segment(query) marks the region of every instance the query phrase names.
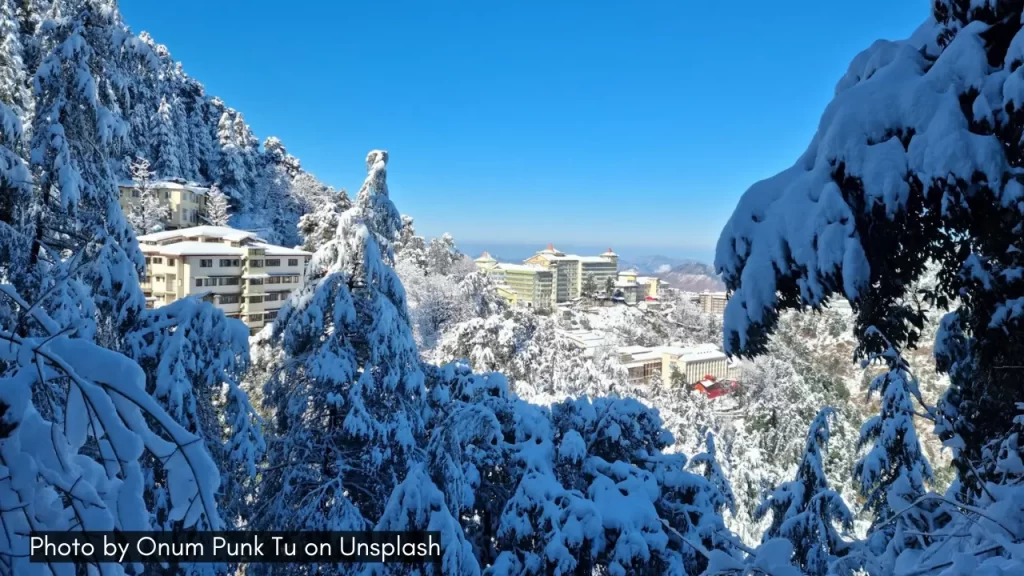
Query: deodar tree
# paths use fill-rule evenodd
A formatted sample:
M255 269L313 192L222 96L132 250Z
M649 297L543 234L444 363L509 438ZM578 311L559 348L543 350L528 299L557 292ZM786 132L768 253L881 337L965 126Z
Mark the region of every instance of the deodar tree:
M1020 360L1024 355L1024 158L1020 134L1024 126L1024 35L1021 31L1022 4L1002 1L935 0L928 20L906 41L878 41L855 58L839 83L807 151L790 168L748 189L718 241L716 265L732 294L725 313L725 348L730 354L750 356L765 352L782 310L825 307L830 297L846 298L856 314L857 358L864 359L893 348L901 351L918 345L925 314L908 291L931 264L938 267L937 283L923 297L940 309L958 303L944 318L934 345L937 368L949 375L950 384L934 411L925 414L952 452L958 476L949 497L959 499L957 519L944 529L943 547L921 555L937 568L961 551L980 560L983 549L996 555L986 561L1007 570L1020 570L1020 563L1005 564L1015 554L998 541L1009 531L1013 543L1023 535L1000 520L1024 515L1014 483L1002 472L996 455L1007 448L1021 396ZM989 535L970 542L955 535L974 530L960 520L976 522L984 507L994 521ZM887 381L885 389L891 426L899 423L898 381ZM865 467L871 487L884 478Z

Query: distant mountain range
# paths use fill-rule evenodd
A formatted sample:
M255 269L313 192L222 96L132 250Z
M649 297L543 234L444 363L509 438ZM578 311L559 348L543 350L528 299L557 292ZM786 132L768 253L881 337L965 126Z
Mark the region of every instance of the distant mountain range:
M725 291L725 285L716 273L711 265L691 259L678 259L657 255L648 257L626 261L620 260L620 270L634 268L642 274L653 275L661 279L675 289L688 292L715 291Z

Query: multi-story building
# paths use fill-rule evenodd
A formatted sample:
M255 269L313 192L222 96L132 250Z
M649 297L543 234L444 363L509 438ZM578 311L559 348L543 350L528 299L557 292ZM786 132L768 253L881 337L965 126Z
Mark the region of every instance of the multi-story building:
M723 315L728 299L728 295L724 292L710 292L706 291L697 295L696 302L705 313Z
M170 210L169 220L164 224L168 230L197 226L201 221L200 215L205 211L206 195L209 189L198 184L175 181L152 181L148 185L151 192L155 194ZM132 182L119 183L120 195L120 205L126 214L132 204L141 200L141 194Z
M521 305L543 311L551 311L552 305L553 275L551 271L539 266L532 265L500 263L486 252L474 261L478 268L486 273L497 285L497 293L513 306Z
M522 264L507 264L498 262L486 252L475 260L477 266L497 282L504 285L517 294L517 303L544 310L552 310L559 303L568 301L581 296L588 285L598 292L603 292L610 282L614 285L617 269L617 255L609 249L606 253L592 257L567 254L549 245L546 249L538 252ZM543 303L539 301L546 294L548 301Z
M582 256L561 252L549 244L547 248L538 252L523 263L530 265L536 265L551 270L553 275L553 304L569 301L582 295L588 283L594 291L603 292L609 282L615 282L619 257L610 249L598 256Z
M709 375L716 379L726 379L737 374L736 368L730 370L731 364L727 356L713 344L702 344L690 347L666 346L654 347L632 346L619 348L620 361L627 368L629 381L635 384L647 384L656 374L660 374L662 381L665 385L670 385L673 373L678 372L686 384L695 384Z
M253 233L225 227L198 226L140 236L139 241L146 260L146 274L141 284L149 307L158 307L190 295L199 295L221 308L228 317L241 319L254 334L277 316L278 311L292 290L301 285L311 253L305 251L268 244Z

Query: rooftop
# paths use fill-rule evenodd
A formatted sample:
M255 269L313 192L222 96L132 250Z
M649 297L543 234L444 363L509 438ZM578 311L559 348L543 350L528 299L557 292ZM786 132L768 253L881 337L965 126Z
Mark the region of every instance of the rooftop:
M548 272L545 268L535 265L502 263L497 265L498 270L529 272Z
M208 192L209 188L193 182L187 182L183 183L170 180L152 180L148 182L149 188L161 190L188 190L200 194L204 194ZM121 182L117 185L121 188L134 188L136 185L134 181L126 180Z
M249 238L256 239L257 235L255 233L222 226L213 226L206 225L172 230L149 234L137 237L140 243L152 243L179 238L203 236L220 238L225 240L234 241L240 241Z

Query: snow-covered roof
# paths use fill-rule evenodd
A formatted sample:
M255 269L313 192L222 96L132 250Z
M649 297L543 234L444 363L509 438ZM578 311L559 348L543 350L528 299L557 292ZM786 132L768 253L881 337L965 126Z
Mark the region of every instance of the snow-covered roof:
M490 255L487 251L484 251L482 255L474 260L477 262L496 262L496 260L492 257Z
M617 280L614 285L620 288L633 288L639 285L635 282L622 280Z
M166 180L152 180L148 182L148 188L159 190L185 190L200 194L204 194L208 192L209 188L198 183L190 182L182 183ZM133 181L132 180L121 181L118 185L121 188L133 188L137 185Z
M207 255L216 256L242 256L246 249L238 247L233 247L227 244L212 242L208 242L188 241L162 245L141 245L141 248L144 253L149 253L179 256L203 256Z
M609 264L611 263L609 259L603 256L578 256L574 257L584 263L600 263Z
M647 284L658 281L657 277L638 276L635 281L639 284Z
M632 268L618 272L620 276L625 275L636 276L640 273L635 268Z
M548 270L538 265L524 264L514 264L502 263L497 265L497 268L501 270L512 271L537 272L544 272Z
M312 256L311 252L306 251L296 248L290 248L263 243L255 243L248 246L250 248L264 249L266 256Z
M252 232L221 226L204 225L194 227L171 230L149 234L137 237L140 243L152 243L179 238L203 236L220 238L225 240L234 241L240 241L249 238L257 238L256 234Z

